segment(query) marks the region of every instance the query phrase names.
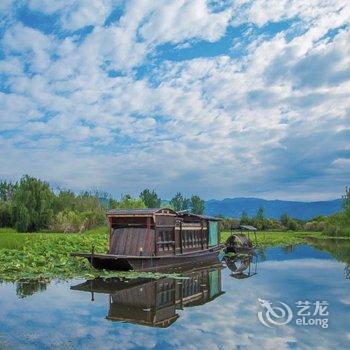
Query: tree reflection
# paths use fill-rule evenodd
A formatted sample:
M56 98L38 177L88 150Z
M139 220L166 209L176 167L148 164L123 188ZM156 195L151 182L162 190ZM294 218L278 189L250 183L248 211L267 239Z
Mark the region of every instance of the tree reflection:
M41 281L31 280L28 280L24 281L18 281L16 284L16 295L20 298L24 298L32 295L36 293L45 291L48 283Z

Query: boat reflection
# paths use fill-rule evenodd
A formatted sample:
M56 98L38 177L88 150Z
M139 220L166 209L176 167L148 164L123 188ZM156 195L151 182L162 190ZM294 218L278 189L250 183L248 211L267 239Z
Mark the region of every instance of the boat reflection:
M248 253L246 254L240 254L232 256L224 256L224 260L227 266L232 272L230 276L237 279L243 279L251 277L257 274L258 260L258 256L254 253Z
M202 305L211 301L223 294L221 275L222 265L213 267L205 268L186 273L184 279L164 278L158 280L150 279L143 279L131 280L127 282L119 279L111 279L107 280L97 279L88 281L70 288L73 290L85 291L91 293L91 300L94 301L94 293L103 293L109 295L109 309L107 319L113 321L122 321L146 326L166 328L176 321L179 315L176 311L188 307Z

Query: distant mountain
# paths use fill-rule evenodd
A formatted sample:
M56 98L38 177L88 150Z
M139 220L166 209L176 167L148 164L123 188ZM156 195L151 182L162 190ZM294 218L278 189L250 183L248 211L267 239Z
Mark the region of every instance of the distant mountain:
M341 210L342 206L342 200L338 199L326 201L308 202L287 201L279 200L267 200L256 198L228 198L221 200L210 200L205 202L205 214L210 215L218 215L220 214L225 216L239 218L244 210L247 212L249 216L254 216L260 207L265 208L265 215L270 218L280 218L281 215L285 213L295 218L306 220L319 215L329 215Z

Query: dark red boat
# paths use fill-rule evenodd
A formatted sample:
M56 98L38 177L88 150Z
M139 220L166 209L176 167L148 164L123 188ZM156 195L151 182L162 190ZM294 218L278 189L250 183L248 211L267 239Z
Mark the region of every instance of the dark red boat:
M157 271L172 268L176 268L219 262L219 254L224 245L220 244L220 236L217 218L187 213L179 213L167 208L156 209L128 210L112 210L107 213L109 224L109 248L107 254L93 253L72 253L73 256L86 257L95 268L117 270Z

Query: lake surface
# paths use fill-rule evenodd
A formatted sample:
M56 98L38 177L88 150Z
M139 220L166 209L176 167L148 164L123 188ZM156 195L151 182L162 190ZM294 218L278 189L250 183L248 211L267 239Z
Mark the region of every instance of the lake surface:
M242 256L240 260L226 262L231 267L201 269L187 274L187 279L135 280L125 283L118 280L102 281L73 280L64 282L55 281L49 284L0 284L0 349L170 349L174 348L199 349L350 349L350 276L348 263L350 255L349 243L330 241L314 246L302 245L284 248L272 248L259 251L252 257Z

